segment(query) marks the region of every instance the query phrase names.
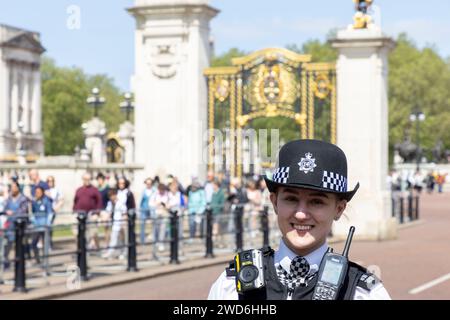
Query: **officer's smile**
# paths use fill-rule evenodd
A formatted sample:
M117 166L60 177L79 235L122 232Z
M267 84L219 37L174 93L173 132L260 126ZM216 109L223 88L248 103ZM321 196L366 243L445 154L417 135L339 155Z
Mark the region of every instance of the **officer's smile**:
M291 223L292 228L297 229L295 230L304 232L309 231L313 228L314 228L314 225L310 225L298 224Z

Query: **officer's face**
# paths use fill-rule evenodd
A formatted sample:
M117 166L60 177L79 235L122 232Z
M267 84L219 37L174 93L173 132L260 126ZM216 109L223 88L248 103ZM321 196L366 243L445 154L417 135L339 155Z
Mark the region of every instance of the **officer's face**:
M335 194L306 189L292 188L284 188L279 188L278 193L271 193L270 198L277 214L279 227L287 246L296 253L303 256L313 251L322 245L326 240L327 236L330 232L333 220L339 219L345 209L347 200L338 200Z

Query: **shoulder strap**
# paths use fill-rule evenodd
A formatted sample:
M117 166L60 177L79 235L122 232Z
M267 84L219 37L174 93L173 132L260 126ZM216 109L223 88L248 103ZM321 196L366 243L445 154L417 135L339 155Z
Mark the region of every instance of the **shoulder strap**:
M235 260L233 260L229 262L229 266L225 269L227 277L236 277L238 275L236 269Z
M348 277L348 282L346 287L343 291L345 292L342 298L346 300L352 300L357 287L360 287L364 289L369 291L376 285L382 281L379 278L373 274L367 271L367 269L355 263L350 262L349 266Z
M366 269L363 267L357 264L350 261L349 263L349 267L345 284L341 289L341 291L338 298L340 300L353 300L354 294L358 285L358 282L362 275L366 273Z
M263 256L267 256L271 255L274 251L270 246L264 246L264 247L260 249L262 251L263 255Z
M368 291L371 291L373 287L382 282L377 276L367 271L359 278L357 285L357 286L362 288Z

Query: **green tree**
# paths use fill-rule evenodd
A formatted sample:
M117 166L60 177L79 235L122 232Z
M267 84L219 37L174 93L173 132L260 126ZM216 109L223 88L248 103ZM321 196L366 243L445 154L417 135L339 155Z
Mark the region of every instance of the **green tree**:
M409 117L416 107L426 114L426 119L421 125L420 135L421 145L426 151L426 156L431 160L431 151L438 140L442 140L446 149L450 149L450 111L450 93L448 89L450 85L450 58L445 59L439 55L434 47L430 46L420 49L415 44L404 32L398 36L396 46L389 56L389 82L388 86L389 114L389 141L390 161L392 162L394 145L409 137L415 142L416 134L415 124L410 122ZM302 54L311 54L313 62L337 61L337 51L328 43L324 43L317 40L311 40L300 46L291 44L286 48ZM321 118L328 117L329 110L324 107ZM316 127L317 132L322 130ZM322 127L321 122L317 124Z
M307 54L311 55L311 62L334 62L337 60L338 54L337 50L332 47L330 43L321 41L316 39L312 39L299 46L295 44L286 45L286 48L300 54ZM315 105L314 134L315 138L320 140L329 141L331 136L331 130L330 126L331 118L331 106L329 100L321 100L315 99ZM328 36L331 37L334 31L331 31Z
M300 47L295 44L290 44L286 46L286 48L297 53L302 54L310 54L313 62L333 62L337 60L338 55L337 50L333 48L328 42L323 43L319 40L315 39L314 40L310 40L306 42Z
M247 55L248 53L237 48L231 48L226 52L220 55L212 57L211 66L214 67L227 66L231 66L232 64L232 59L237 57L241 57Z
M448 89L450 85L450 63L441 57L433 47L426 47L419 50L412 40L408 38L406 34L400 34L397 40L397 45L389 57L389 135L390 159L392 160L393 149L395 144L403 141L405 137L411 137L414 142L416 138L415 124L409 121L409 116L417 107L426 115L426 119L421 125L421 146L426 149L426 155L431 159L431 151L438 140L442 140L446 148L450 148L450 133L448 129L450 125L450 93Z
M83 135L81 127L82 123L93 117L94 111L86 104L86 100L90 93L91 89L95 86L99 87L101 94L105 97L106 102L99 113L99 117L105 121L108 131L117 130L120 123L124 121L124 115L120 113L118 105L121 98L118 89L114 85L112 80L104 75L99 75L91 76L87 75L79 68L74 67L70 68L62 67L58 67L54 60L44 56L41 67L42 85L42 97L43 131L46 155L70 155L74 153L74 148L83 144Z
M81 128L81 123L89 118L89 111L85 105L86 98L89 93L89 89L86 85L86 75L78 68L60 68L56 66L54 61L48 58L44 58L41 66L42 82L42 102L43 124L43 131L45 146L45 152L47 155L68 154L73 154L76 145L81 145L83 141L83 136Z

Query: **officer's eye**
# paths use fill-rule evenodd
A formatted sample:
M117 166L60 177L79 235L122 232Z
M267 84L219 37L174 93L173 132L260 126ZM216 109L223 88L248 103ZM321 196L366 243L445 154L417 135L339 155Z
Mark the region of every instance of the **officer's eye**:
M321 199L314 199L310 200L310 203L314 205L319 205L324 204L324 201Z
M285 201L292 202L296 202L297 200L297 198L293 196L288 196L284 198Z

